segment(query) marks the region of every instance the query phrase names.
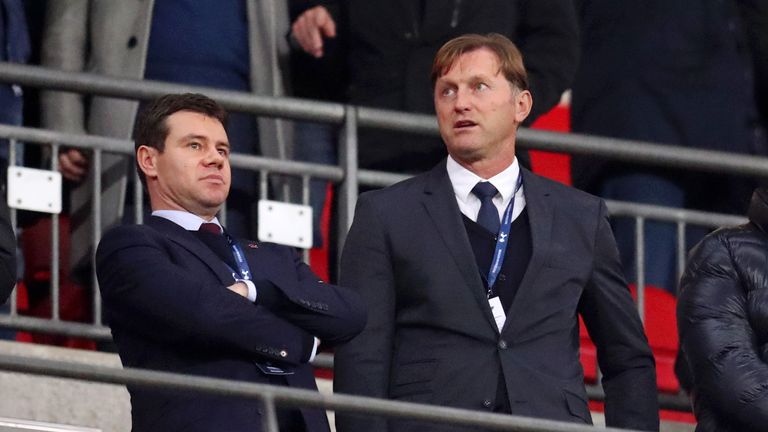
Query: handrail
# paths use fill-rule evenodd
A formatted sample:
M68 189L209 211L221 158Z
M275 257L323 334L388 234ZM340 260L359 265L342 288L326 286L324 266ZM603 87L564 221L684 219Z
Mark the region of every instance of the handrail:
M85 135L22 127L0 125L0 137L21 140L31 144L41 144L56 143L62 145L71 145L125 154L133 154L133 142L92 135ZM675 222L682 222L711 227L735 225L745 223L747 218L724 214L720 214L617 201L606 201L611 216L637 216ZM21 316L8 316L0 314L0 328L6 327L27 331L62 334L67 336L84 337L102 341L111 340L111 335L108 327L74 322L60 321L53 322L47 319ZM273 172L284 174L307 174L339 182L342 173L340 168L314 164L272 159L241 154L232 154L233 165L254 169L268 169ZM365 180L378 180L386 185L406 178L409 176L375 171L360 171L358 176L362 184L366 184ZM659 395L663 408L685 410L690 408L685 397L670 395ZM317 367L333 368L333 356L320 353L313 364ZM604 394L600 388L588 387L589 395L591 399L602 400Z
M50 144L69 145L92 149L99 149L109 152L132 155L134 146L132 141L99 136L78 134L0 124L0 137L19 140L32 144ZM746 218L738 216L636 203L608 200L606 202L611 216L636 216L674 222L682 222L711 227L737 225L747 222ZM265 169L275 173L291 175L306 175L338 182L343 178L343 170L338 167L306 162L300 162L233 153L231 157L233 166L258 170ZM396 174L380 171L360 170L358 176L360 184L386 186L408 178L408 175Z
M192 91L205 93L232 110L249 112L260 115L346 124L348 132L360 126L373 127L431 135L438 134L435 119L431 116L289 98L275 98L209 88L150 81L121 79L92 74L67 72L0 62L0 82L11 82L48 89L67 90L92 94L144 100L168 93ZM715 172L768 177L768 158L700 150L642 142L573 134L565 134L522 129L518 133L518 143L523 147L591 155L659 166L682 167ZM325 179L337 182L343 181L347 172L361 184L373 186L385 186L410 177L406 175L366 170L346 170L341 167L274 159L242 154L232 154L232 166L283 174ZM0 136L29 143L67 145L133 155L133 142L98 136L66 133L47 130L0 125ZM747 221L741 217L623 202L607 201L608 209L612 216L629 216L709 226L735 225ZM103 326L58 321L54 322L37 318L0 316L0 327L11 327L32 331L52 331L73 336L83 336L101 340L110 340L109 329ZM688 407L684 397L659 395L666 407ZM316 363L326 367L332 363L332 356L320 356ZM590 396L599 399L603 393L600 388L589 388ZM354 205L354 196L348 203Z
M138 100L148 100L164 94L193 91L205 93L231 110L248 112L265 116L327 122L341 125L345 117L345 106L340 104L284 97L269 97L204 87L175 84L156 81L115 78L97 74L70 72L4 62L0 62L0 81L41 88L61 90ZM521 147L603 157L657 166L673 167L749 176L768 177L768 158L644 142L570 133L566 134L534 130L522 128L518 132L518 142ZM362 107L356 107L358 126L385 128L398 131L430 135L437 135L438 130L434 116Z
M191 391L215 395L239 397L262 400L270 410L273 403L289 406L302 406L348 412L410 419L487 428L499 430L535 432L594 432L594 427L590 425L570 423L477 411L340 394L326 395L314 391L269 385L131 368L115 368L0 354L0 370L82 380L103 383ZM605 428L605 432L632 432L626 429Z

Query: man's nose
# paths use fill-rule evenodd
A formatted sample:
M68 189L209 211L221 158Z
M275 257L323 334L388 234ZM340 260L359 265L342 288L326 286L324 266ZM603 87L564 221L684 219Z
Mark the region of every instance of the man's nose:
M465 90L459 89L456 93L454 101L454 110L458 112L463 112L469 110L471 106L470 102L470 98L468 94Z
M219 151L219 150L214 148L206 153L204 162L208 165L213 165L211 164L220 165L224 163L225 157Z

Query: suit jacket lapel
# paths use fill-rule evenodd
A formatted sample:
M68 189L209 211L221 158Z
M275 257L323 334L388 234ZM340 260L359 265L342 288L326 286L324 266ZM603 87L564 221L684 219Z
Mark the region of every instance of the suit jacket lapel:
M553 218L553 207L550 201L549 188L540 178L526 169L522 168L523 182L524 191L531 232L532 251L530 260L513 302L507 314L507 320L503 332L508 331L512 328L518 327L521 322L519 318L525 315L526 306L530 297L534 294L533 285L539 274L549 252L551 229Z
M233 280L233 276L227 267L217 255L205 244L183 228L171 221L160 217L153 216L147 219L146 224L152 227L163 234L170 240L179 245L200 259L215 274L222 284L226 286L230 285Z
M475 257L464 226L452 186L446 170L445 163L440 163L427 174L422 203L438 231L447 249L452 256L463 277L465 284L477 301L480 308L491 326L495 329L496 325L489 307L480 276Z

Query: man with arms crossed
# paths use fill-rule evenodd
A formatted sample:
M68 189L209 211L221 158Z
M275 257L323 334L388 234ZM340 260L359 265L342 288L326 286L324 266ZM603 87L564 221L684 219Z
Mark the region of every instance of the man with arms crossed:
M139 117L136 133L137 167L148 192L153 212L145 225L120 226L106 233L99 245L95 262L106 315L124 366L302 388L317 389L309 362L319 339L331 345L349 340L365 326L365 312L357 295L350 291L320 282L292 248L233 239L220 225L216 216L228 194L231 182L229 158L230 146L225 132L226 112L215 102L201 94L166 95L149 105ZM169 391L128 386L132 403L133 431L260 431L263 414L259 400ZM328 425L324 411L314 409L278 410L278 420L282 431L328 431Z
M579 354L579 313L596 343L606 397L606 425L657 431L659 426L654 361L623 275L603 200L536 175L520 167L515 157L516 130L531 110L532 102L520 53L508 39L496 34L466 35L449 41L438 51L433 66L434 98L440 131L450 156L429 172L393 186L361 195L342 258L341 281L357 289L369 306L368 324L360 335L336 351L335 390L340 392L574 422L591 423ZM460 430L449 427L338 415L338 431L431 431Z

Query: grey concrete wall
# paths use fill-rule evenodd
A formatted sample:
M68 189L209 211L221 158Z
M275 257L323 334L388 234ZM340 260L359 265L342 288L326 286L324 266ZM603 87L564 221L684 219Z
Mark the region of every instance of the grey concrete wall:
M0 372L0 416L78 426L86 426L112 432L129 432L131 428L129 395L123 386L106 384L88 383L81 381L15 373ZM0 341L0 353L43 359L64 361L111 367L120 367L121 363L116 355L86 351L4 341Z

